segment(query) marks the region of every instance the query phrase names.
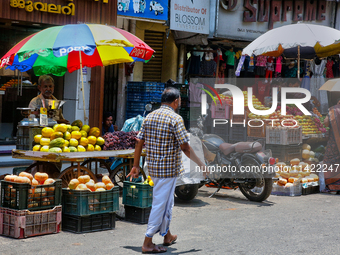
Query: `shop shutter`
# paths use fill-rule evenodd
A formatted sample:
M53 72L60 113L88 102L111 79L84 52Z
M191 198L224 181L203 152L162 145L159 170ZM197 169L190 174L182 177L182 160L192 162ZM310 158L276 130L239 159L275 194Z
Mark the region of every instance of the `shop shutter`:
M143 81L148 81L161 82L162 66L163 49L164 33L162 32L158 32L145 30L144 40L149 46L155 50L154 56L149 62L144 64L143 69Z

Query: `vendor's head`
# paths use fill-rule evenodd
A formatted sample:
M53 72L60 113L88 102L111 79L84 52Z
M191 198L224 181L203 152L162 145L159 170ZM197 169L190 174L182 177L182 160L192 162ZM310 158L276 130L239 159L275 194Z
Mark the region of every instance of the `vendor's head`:
M297 78L289 78L287 81L288 87L300 87L300 83L301 83L299 79Z
M43 75L39 77L38 82L38 88L45 99L52 99L52 96L54 92L54 81L52 77L48 75Z
M173 87L167 87L163 92L161 98L161 103L167 105L168 105L174 109L175 111L179 110L181 104L180 91L177 89Z
M113 121L113 117L111 112L106 111L105 113L104 111L103 118L103 125L107 127L110 127L112 125Z

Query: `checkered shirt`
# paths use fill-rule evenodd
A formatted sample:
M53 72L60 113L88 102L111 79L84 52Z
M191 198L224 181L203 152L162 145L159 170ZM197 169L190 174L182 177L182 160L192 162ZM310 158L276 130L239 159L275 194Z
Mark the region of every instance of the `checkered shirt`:
M168 178L177 177L180 172L184 170L181 158L182 157L180 145L189 142L189 137L185 128L182 117L174 112L172 108L166 105L162 105L160 108L147 115L143 123L137 138L145 141L146 153L147 154L146 159L150 176L158 178Z

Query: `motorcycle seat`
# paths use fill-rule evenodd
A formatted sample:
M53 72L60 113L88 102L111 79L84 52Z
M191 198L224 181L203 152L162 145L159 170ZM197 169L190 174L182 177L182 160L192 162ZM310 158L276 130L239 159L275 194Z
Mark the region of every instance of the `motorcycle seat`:
M223 144L220 144L219 148L225 156L226 155L227 155L235 151L235 147L234 145L236 144L225 143L221 143Z
M241 142L234 144L236 153L237 152L244 153L255 153L262 150L262 145L258 142Z

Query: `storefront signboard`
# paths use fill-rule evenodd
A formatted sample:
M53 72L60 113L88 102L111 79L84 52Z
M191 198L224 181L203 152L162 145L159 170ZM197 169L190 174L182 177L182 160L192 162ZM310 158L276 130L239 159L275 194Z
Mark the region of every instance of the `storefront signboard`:
M189 32L204 34L209 34L209 30L210 0L172 0L170 8L170 29L175 30Z
M270 29L299 22L316 24L319 25L331 26L334 18L332 14L334 3L322 0L309 1L299 0L289 0L285 1L277 0L223 0L219 0L217 22L217 27L215 36L224 38L244 40L253 40Z
M117 14L119 15L147 19L164 20L164 21L168 20L168 12L169 0L156 0L158 1L150 0L118 0L117 3L118 4L117 9Z

